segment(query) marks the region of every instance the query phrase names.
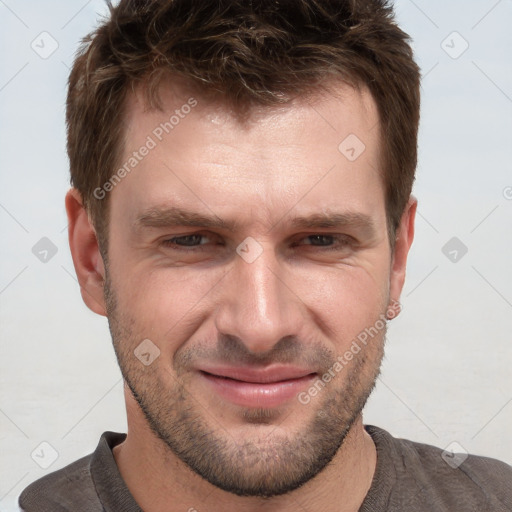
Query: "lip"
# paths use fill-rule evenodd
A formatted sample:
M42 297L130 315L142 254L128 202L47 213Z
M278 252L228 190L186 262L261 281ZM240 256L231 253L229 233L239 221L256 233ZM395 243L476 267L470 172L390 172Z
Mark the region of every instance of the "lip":
M257 369L245 367L205 367L200 369L199 373L201 377L221 397L237 405L248 407L276 407L296 396L299 392L310 384L317 374L308 369L286 366L274 366L263 369Z

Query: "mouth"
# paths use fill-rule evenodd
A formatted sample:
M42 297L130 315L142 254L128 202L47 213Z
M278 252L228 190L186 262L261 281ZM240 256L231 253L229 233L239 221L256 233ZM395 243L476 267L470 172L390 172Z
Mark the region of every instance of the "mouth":
M246 407L263 408L277 407L295 397L302 390L309 386L318 375L310 370L290 367L276 367L260 370L248 368L226 368L215 368L201 369L199 373L201 377L214 392L223 399L240 406Z

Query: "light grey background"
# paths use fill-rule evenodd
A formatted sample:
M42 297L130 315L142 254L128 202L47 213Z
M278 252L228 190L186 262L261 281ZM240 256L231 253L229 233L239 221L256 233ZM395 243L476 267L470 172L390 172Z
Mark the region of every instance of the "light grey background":
M366 410L365 422L386 428L394 435L444 447L456 442L469 452L499 458L512 464L512 390L510 371L512 364L512 114L512 69L510 63L512 7L511 0L398 0L396 6L399 23L414 38L414 46L424 77L419 169L414 193L420 201L416 238L410 258L402 315L391 324L382 376ZM1 124L0 129L0 225L2 240L0 279L0 456L0 511L14 511L17 496L28 483L92 451L104 430L125 431L125 416L121 380L112 348L106 320L91 313L82 302L68 247L63 197L68 187L68 164L65 152L64 104L67 77L78 40L93 28L100 13L107 13L102 0L56 2L0 0L0 31L2 54L0 73ZM42 237L48 237L56 247L57 254L42 263L31 250ZM460 245L441 249L455 236L469 249L463 256Z

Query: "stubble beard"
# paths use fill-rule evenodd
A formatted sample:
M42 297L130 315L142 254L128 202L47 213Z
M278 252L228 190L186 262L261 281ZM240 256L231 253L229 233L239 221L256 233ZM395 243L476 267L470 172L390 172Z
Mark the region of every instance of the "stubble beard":
M380 371L385 337L385 329L365 346L331 383L327 384L311 402L292 414L304 413L312 417L297 433L286 432L280 425L288 418L274 409L247 409L243 414L246 424L254 427L254 435L238 440L219 424L219 420L207 414L198 397L191 395L176 375L162 367L164 361L157 361L146 367L135 357L133 350L142 341L134 336L135 321L118 310L116 297L107 271L105 285L105 296L110 331L119 365L125 381L143 413L150 428L169 450L197 474L214 486L238 496L268 498L288 493L300 487L320 473L332 460L342 445L353 424L359 417L373 389ZM344 384L341 389L337 381L340 377ZM315 407L314 415L309 409Z

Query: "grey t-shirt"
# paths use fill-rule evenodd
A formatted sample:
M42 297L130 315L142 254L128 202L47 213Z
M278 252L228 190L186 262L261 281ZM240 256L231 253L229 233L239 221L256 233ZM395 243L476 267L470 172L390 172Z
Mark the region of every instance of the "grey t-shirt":
M512 512L512 467L497 460L470 455L458 466L442 458L442 450L432 446L392 437L387 431L367 424L366 429L371 436L377 448L377 464L372 484L359 512L396 512L400 511L433 512ZM24 490L19 499L21 510L28 512L141 512L140 508L126 486L118 470L111 449L125 439L125 434L104 432L94 453L42 478L31 484Z

